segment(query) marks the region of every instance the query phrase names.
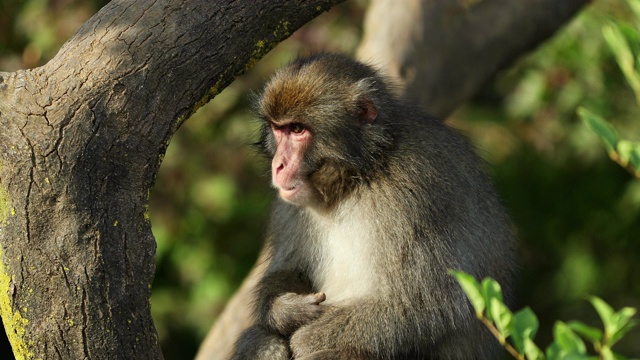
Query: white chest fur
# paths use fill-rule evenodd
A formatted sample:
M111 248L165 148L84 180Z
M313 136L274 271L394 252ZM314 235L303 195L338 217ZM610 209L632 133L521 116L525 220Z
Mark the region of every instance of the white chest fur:
M340 211L330 216L314 214L313 218L315 223L317 233L320 234L317 246L319 262L312 277L312 281L327 297L326 303L334 303L367 296L376 292L378 281L374 264L375 260L372 244L374 233L373 229L363 211L357 205L353 206L342 206Z

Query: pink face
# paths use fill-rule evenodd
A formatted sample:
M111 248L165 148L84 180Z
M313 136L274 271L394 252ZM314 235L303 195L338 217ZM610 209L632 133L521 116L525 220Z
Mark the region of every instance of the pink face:
M279 190L279 194L282 199L295 205L307 205L313 197L314 193L306 177L302 172L302 167L306 148L311 141L312 135L309 130L299 123L289 123L285 122L280 124L272 123L271 127L274 135L277 146L276 152L272 162L272 182L275 188Z

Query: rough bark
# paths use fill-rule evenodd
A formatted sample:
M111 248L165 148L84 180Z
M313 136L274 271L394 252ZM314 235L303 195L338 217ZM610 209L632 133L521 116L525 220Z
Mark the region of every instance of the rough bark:
M91 19L67 42L53 60L39 68L0 75L0 310L16 358L73 359L156 359L162 357L149 306L155 259L155 242L151 232L147 208L148 194L170 138L181 122L293 31L340 0L210 1L149 0L129 1L113 0Z
M475 94L490 77L548 38L586 4L589 0L422 0L372 0L367 11L364 27L364 36L355 56L373 64L397 82L398 89L419 102L426 111L444 119L459 106ZM197 359L223 359L234 343L240 330L251 324L250 313L246 306L251 296L251 285L263 275L259 267L250 273L210 331L198 354Z
M360 58L373 62L399 82L401 89L420 103L426 111L438 117L444 118L473 95L499 70L506 67L524 53L530 51L554 33L590 0L457 0L405 0L402 7L394 0L372 0L365 22L365 35L356 55Z

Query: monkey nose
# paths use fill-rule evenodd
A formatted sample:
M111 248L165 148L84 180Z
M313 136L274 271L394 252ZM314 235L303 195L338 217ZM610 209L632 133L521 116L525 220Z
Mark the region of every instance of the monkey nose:
M277 174L281 172L285 167L284 163L281 162L279 165L275 166L274 167L275 173Z

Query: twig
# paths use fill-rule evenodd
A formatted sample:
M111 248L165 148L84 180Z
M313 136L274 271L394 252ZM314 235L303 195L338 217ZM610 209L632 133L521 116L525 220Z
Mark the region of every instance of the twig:
M499 331L493 324L491 321L490 321L483 315L480 319L491 332L498 340L503 347L515 358L519 360L526 360L524 355L520 354L510 343L509 344Z

